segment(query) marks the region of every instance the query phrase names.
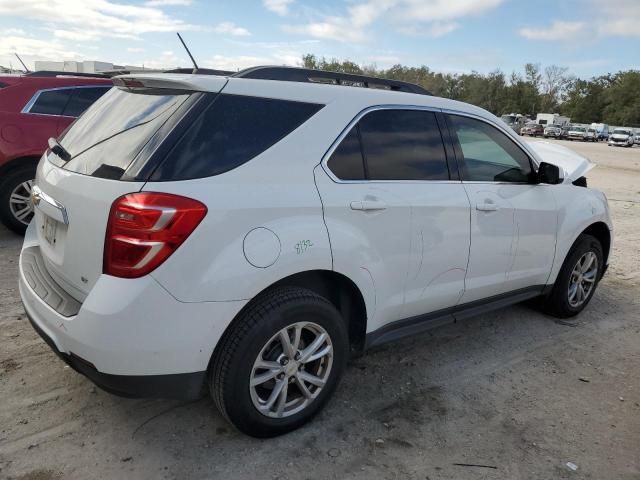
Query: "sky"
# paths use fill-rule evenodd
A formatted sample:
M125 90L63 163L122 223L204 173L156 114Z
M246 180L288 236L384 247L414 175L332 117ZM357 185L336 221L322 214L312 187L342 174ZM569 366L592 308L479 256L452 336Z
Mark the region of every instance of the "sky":
M477 71L483 73L499 69L506 73L522 70L525 63L568 67L572 74L584 78L630 69L640 69L640 0L325 0L236 0L230 1L174 0L0 0L0 65L18 67L14 52L19 53L30 69L36 60L94 60L153 68L187 67L190 63L175 34L181 31L200 67L236 70L257 64L298 65L303 54L307 53L385 68L397 63L414 66L425 65L435 71L454 73Z

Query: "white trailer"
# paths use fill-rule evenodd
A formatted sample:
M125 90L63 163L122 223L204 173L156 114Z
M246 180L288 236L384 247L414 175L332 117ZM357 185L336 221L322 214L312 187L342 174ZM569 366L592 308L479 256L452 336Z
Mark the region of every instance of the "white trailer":
M552 124L560 126L565 126L570 124L570 118L562 116L558 114L543 113L539 113L536 117L536 123L543 125L552 125Z

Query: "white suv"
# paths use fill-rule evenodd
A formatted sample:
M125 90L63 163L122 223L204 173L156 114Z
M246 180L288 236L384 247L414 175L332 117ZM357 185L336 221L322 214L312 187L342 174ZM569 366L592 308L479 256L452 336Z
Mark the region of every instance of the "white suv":
M391 81L289 68L262 67L229 76L162 74L115 78L115 86L55 141L39 163L34 191L35 218L28 228L20 260L20 290L26 312L35 329L67 363L109 392L123 395L194 398L209 390L222 414L241 431L261 438L287 432L307 422L329 399L352 353L438 325L535 297L542 298L546 310L562 317L575 315L587 305L606 269L613 235L605 195L587 187L583 175L593 165L568 149L546 142L526 143L491 113L470 105L429 95L418 86Z

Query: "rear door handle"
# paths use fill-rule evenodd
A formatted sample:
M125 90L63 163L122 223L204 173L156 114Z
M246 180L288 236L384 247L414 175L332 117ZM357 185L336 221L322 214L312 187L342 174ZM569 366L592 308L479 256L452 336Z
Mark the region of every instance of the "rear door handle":
M384 203L377 201L363 200L361 201L355 201L351 202L350 206L352 210L365 211L378 211L387 209Z
M499 208L497 204L493 203L486 202L484 203L477 203L476 208L477 210L482 211L490 212L493 211L497 211Z

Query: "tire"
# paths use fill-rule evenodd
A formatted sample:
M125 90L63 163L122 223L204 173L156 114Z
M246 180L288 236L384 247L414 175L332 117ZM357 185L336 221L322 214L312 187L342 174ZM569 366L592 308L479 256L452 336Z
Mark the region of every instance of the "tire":
M603 272L604 258L602 247L599 241L591 235L581 234L578 238L567 255L550 294L544 301L543 308L547 313L560 318L568 318L576 315L582 311L590 301L593 296ZM589 253L594 255L597 263L593 275L593 283L582 301L577 304L571 302L571 289L574 276L574 269L578 267L578 262L588 258ZM588 275L584 275L585 280Z
M20 166L8 172L0 182L0 221L10 229L19 234L24 234L29 222L33 215L33 210L29 206L29 211L24 212L21 204L15 204L16 194L20 197L26 197L30 206L30 188L36 172L36 165L31 164ZM26 215L22 219L16 215L22 212Z
M240 431L257 438L267 438L283 434L298 428L313 418L324 406L334 391L345 368L349 350L348 334L344 320L333 304L321 296L307 289L292 287L279 287L261 294L248 305L224 335L214 353L209 376L210 393L223 416ZM315 351L322 353L330 346L329 353L319 359L305 363L299 357L313 342L315 332L315 340L319 339L322 330L329 338ZM294 325L306 325L301 331L298 352L293 361L287 357L285 347L278 334L286 328L290 343L296 338ZM321 387L304 383L311 397L304 396L297 382L311 370L316 378L324 376L325 384ZM285 401L293 404L278 412L278 400L271 408L268 401L279 384L285 393ZM259 359L270 361L277 368L261 369L255 367ZM276 377L252 386L250 382L263 375L273 376L273 372L279 372ZM324 369L315 370L324 361Z

